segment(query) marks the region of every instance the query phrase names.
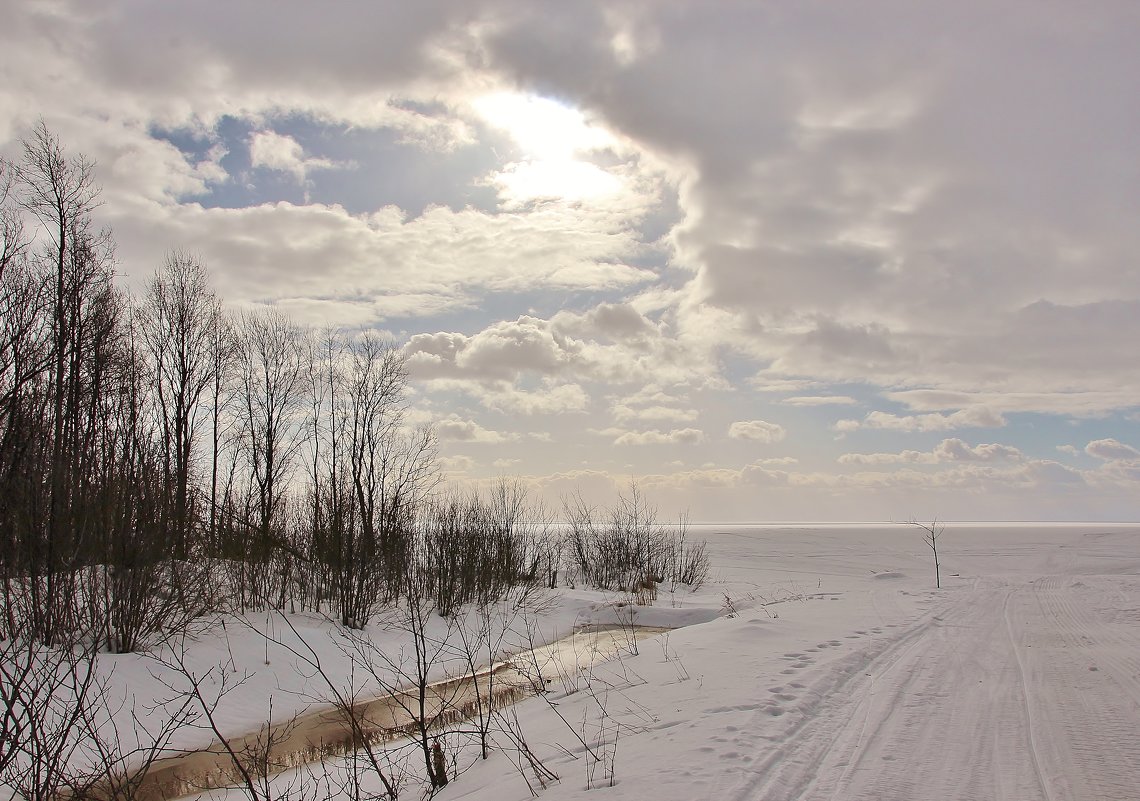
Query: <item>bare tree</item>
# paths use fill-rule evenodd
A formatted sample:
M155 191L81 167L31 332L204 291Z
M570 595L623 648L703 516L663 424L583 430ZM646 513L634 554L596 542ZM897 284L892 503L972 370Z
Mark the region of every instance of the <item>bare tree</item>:
M395 597L402 582L405 565L413 549L416 517L435 480L435 439L430 429L410 429L406 421L408 376L404 356L394 344L371 331L353 337L327 330L313 349L308 381L312 406L309 423L310 508L314 560L326 566L334 603L343 625L363 629L383 603Z
M935 518L929 525L912 520L910 524L920 529L924 532L923 537L924 541L932 551L936 575L936 588L940 588L940 566L938 550L938 544L945 527Z
M239 354L238 340L233 323L228 315L222 314L217 318L217 326L211 333L209 347L211 384L210 409L210 469L208 529L212 548L219 550L218 534L220 505L219 481L223 443L229 439L235 424L231 408L236 397L235 365ZM227 495L234 475L231 468L226 490L221 495Z
M519 586L494 602L482 602L469 611L468 617L455 627L458 640L457 652L462 661L464 670L472 685L471 700L466 706L479 744L481 758L486 760L494 746L493 736L499 717L500 706L515 700L518 689L517 683L507 683L505 687L499 682L500 664L516 646L510 639L519 634L515 630L515 625L525 618L533 618L543 610L549 608L549 601L536 583Z
M49 286L44 273L36 264L26 258L18 258L5 265L0 280L0 429L9 433L12 422L19 417L18 410L22 391L45 374L52 362L50 342L50 315L46 314L49 297Z
M141 706L133 700L113 698L109 691L98 694L94 702L83 706L82 719L88 761L92 762L87 797L94 799L108 798L124 801L153 798L155 794L147 782L156 764L162 757L183 753L171 747L171 740L182 727L196 724L199 716L189 697L182 696L166 699L155 699Z
M272 309L244 315L241 320L239 347L242 383L240 388L241 446L249 471L248 493L242 521L247 531L243 558L263 572L268 567L275 552L285 544L278 526L285 507L288 485L302 440L300 418L305 394L303 331L285 315ZM255 596L244 599L256 603L268 602L265 583L259 579L244 588Z
M405 534L411 530L407 520L423 493L422 475L426 470L421 454L404 450L403 429L407 376L404 357L394 345L381 339L375 332L366 332L350 342L346 379L349 474L360 527L348 527L336 555L341 598L342 624L360 628L367 624L377 602L383 598L383 581L401 569L407 549Z
M333 594L334 553L339 553L340 544L345 538L352 507L351 492L346 488L343 449L347 424L342 391L341 361L346 346L341 331L327 326L310 341L310 350L307 362L307 378L310 407L307 423L308 519L313 559L309 563L312 581L316 584L312 609L319 612L321 603Z
M285 649L297 658L300 669L309 671L326 686L328 694L320 699L331 703L340 713L348 727L352 752L349 766L350 774L347 789L351 798L359 799L361 780L361 753L365 764L379 779L385 790L384 798L395 801L406 774L377 741L374 721L370 720L366 702L361 699L362 689L355 681L355 664L348 677L334 676L324 663L319 653L300 633L286 615L281 617L297 644L276 637L268 631L258 633L274 644Z
M168 649L154 657L166 670L168 678L163 679L173 699L180 699L185 708L191 710L197 725L212 734L217 743L211 750L217 757L217 771L225 781L238 784L251 801L272 801L289 798L294 787L274 788L271 783L272 776L282 768L274 749L291 732L291 721L274 725L272 719L272 700L270 698L267 721L254 736L238 737L223 730L218 719L218 712L227 697L249 679L248 674L235 678L221 664L202 672L195 671L188 663L185 637L168 644ZM218 777L209 772L201 786L193 789L210 789L216 786Z
M628 493L619 495L617 501L608 511L608 521L578 495L563 499L564 515L569 524L568 545L572 565L585 582L598 588L617 590L635 595L639 603L647 604L656 599L658 583L668 578L674 589L678 583L695 587L704 582L710 569L705 543L689 541L687 517L682 515L675 526L658 524L655 509L633 484Z
M94 180L94 164L83 156L68 157L57 137L48 130L44 121L40 119L30 137L23 140L23 159L15 165L15 175L21 189L20 205L38 221L50 240L42 253L54 268L55 291L53 297L55 370L54 375L54 442L57 449L53 463L62 466L66 423L64 406L68 399L67 382L74 379L67 368L69 358L73 357L77 327L75 295L85 276L75 276L75 267L89 260L89 252L98 249L99 239L90 233L90 213L98 204L99 189ZM53 476L53 524L60 515L58 507L63 495L63 474L58 469Z
M4 627L8 632L16 629L16 604L9 594L13 580L27 576L30 561L39 559L41 539L32 533L44 527L42 506L46 501L42 477L47 468L49 443L45 423L50 415L49 369L53 362L51 343L50 281L39 265L24 254L5 265L0 281L0 573Z
M148 283L139 316L141 334L148 351L154 378L153 386L157 416L162 436L166 494L172 501L169 530L177 557L185 560L189 551L190 508L194 454L200 418L206 410L202 403L203 396L215 380L218 350L216 339L222 323L221 302L210 287L206 268L194 257L176 251L168 255L165 265Z
M160 448L149 413L150 373L139 349L135 326L128 324L117 362L116 387L105 399L99 434L99 499L88 511L95 543L84 571L82 593L95 635L114 653L131 652L144 645L148 637L197 612L176 589L182 584L175 580L177 566L166 558L173 552L163 527L167 487L162 478Z

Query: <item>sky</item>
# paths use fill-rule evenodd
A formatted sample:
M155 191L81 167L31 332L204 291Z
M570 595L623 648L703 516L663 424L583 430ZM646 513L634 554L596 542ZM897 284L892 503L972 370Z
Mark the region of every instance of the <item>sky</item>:
M911 520L1140 520L1140 76L1140 5L1129 1L824 2L631 0L525 2L510 0L164 2L137 0L0 0L0 153L11 157L40 117L70 150L94 158L103 193L97 219L114 230L121 281L141 284L174 248L199 256L232 309L272 304L306 323L382 330L405 349L412 373L413 419L436 426L445 482L471 485L500 476L519 477L554 510L568 493L602 505L635 482L664 517L710 521Z

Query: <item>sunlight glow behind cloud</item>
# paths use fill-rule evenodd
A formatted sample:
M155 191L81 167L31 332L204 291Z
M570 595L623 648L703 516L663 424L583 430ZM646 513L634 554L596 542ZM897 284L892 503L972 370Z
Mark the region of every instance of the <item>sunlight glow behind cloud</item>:
M582 153L606 148L615 144L614 138L602 128L589 124L581 112L549 98L515 93L495 93L474 99L471 104L486 122L507 132L527 157L536 160L557 161L570 159Z
M547 198L576 202L616 194L623 186L618 176L579 156L610 147L616 142L604 129L589 124L580 112L548 98L512 93L497 93L478 98L471 104L488 124L506 132L520 149L524 160L510 163L490 177L490 181L499 186L507 206L517 206L531 200Z

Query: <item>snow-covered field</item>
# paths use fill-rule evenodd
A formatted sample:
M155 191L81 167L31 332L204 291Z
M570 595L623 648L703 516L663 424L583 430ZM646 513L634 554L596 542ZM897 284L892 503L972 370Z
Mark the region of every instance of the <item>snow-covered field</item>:
M940 540L943 588L935 590L933 561L919 529L898 525L694 526L694 535L709 538L715 578L698 593L662 591L654 607L631 607L642 624L680 626L571 681L553 682L546 699L531 698L515 707L528 745L560 779L540 791L543 798L680 799L991 800L1140 799L1140 526L1093 524L949 524ZM240 734L265 718L267 697L273 694L275 717L320 699L320 684L287 653L231 625L194 646L192 657L200 666L223 663L252 676L219 710L226 726ZM469 751L453 757L463 772L437 797L493 801L529 798L536 779L499 752L483 763ZM616 599L574 589L557 595L557 610L543 617L544 637L555 638L583 621L612 619ZM327 623L300 620L299 631L325 655L331 672L348 670L330 647ZM134 657L121 657L117 675L144 697L152 681ZM278 637L294 636L270 619ZM210 797L240 797L236 792L215 791ZM410 785L406 797L421 797Z

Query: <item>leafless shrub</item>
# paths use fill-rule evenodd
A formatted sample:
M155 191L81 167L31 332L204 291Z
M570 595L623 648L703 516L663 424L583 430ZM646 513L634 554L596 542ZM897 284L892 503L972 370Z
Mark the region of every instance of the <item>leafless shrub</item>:
M691 543L688 539L688 520L683 516L675 527L658 523L655 508L648 503L635 485L608 510L601 512L590 506L579 495L563 498L563 510L568 526L567 547L574 572L592 587L629 593L642 605L655 601L657 585L667 580L673 589L682 584L697 588L707 579L710 567L705 542Z
M426 507L420 526L420 546L416 557L420 572L427 580L427 589L432 592L437 610L441 615L450 615L466 604L487 604L507 596L513 587L536 583L541 557L537 550L537 540L527 523L521 519L523 494L513 496L507 484L500 483L493 486L487 498L474 493L464 495L454 491L438 496Z
M53 801L64 793L82 789L92 781L91 773L78 767L74 758L84 742L84 715L107 691L94 666L95 651L91 644L75 641L48 647L40 643L27 631L0 641L0 695L4 702L3 716L0 720L0 782L14 788L20 796L31 801Z

